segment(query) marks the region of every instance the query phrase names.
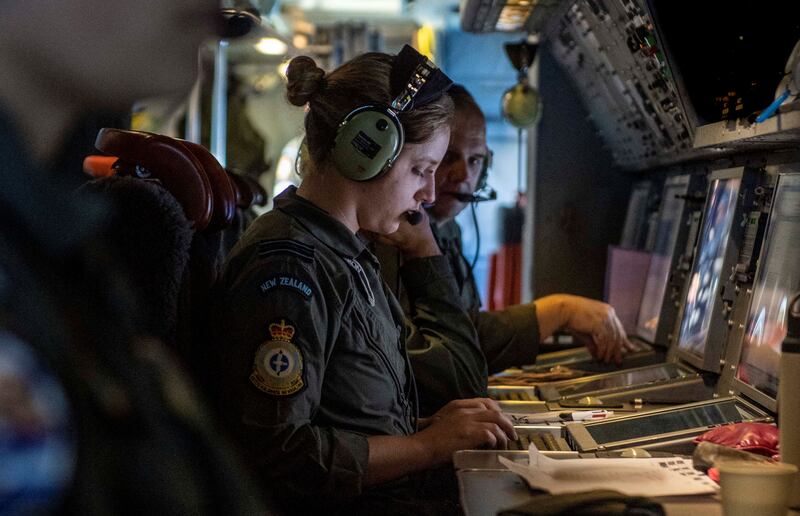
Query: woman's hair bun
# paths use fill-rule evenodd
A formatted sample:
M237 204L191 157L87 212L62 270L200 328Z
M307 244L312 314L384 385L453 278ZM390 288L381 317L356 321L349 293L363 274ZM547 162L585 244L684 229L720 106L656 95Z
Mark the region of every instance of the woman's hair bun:
M292 59L289 64L286 72L288 81L287 90L287 97L290 103L297 106L302 106L309 102L318 91L324 87L325 83L325 71L318 67L313 59L307 56L299 56Z

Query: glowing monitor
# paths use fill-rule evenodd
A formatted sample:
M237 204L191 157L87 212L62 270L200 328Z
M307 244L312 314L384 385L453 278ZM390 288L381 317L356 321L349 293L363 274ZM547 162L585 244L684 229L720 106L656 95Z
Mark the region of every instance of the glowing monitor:
M669 278L671 264L676 244L688 186L688 176L680 176L669 180L665 184L661 207L659 212L655 243L650 261L646 282L638 315L636 335L652 343L655 339L663 300Z
M800 288L800 268L797 263L800 258L800 175L781 175L777 186L754 285L736 378L742 382L775 399L777 394L780 351L781 344L786 334L786 314L789 297Z
M741 180L740 178L719 178L712 181L698 243L698 249L693 263L681 325L678 345L680 351L703 358L712 315L714 300L719 288L721 274Z

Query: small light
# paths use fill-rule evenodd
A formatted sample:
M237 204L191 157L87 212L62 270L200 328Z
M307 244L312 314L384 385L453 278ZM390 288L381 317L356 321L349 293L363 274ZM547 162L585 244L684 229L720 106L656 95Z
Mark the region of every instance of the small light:
M284 55L288 50L288 45L279 39L272 37L267 37L259 40L255 47L258 52L268 55Z
M292 42L293 46L298 49L302 49L306 48L309 42L309 39L307 35L298 33L293 36Z

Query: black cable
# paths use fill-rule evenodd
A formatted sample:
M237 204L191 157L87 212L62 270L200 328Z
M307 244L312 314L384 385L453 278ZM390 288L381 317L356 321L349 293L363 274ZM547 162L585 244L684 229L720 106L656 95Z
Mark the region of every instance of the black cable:
M522 155L523 133L523 129L519 128L518 131L518 152L517 159L518 163L517 178L517 189L520 194L522 191L522 186L523 168Z
M472 277L473 270L477 262L479 255L481 242L480 239L480 233L477 219L476 206L477 203L473 202L470 206L471 206L471 212L473 224L475 230L476 240L476 247L474 256L472 260L469 265L470 270L470 274Z

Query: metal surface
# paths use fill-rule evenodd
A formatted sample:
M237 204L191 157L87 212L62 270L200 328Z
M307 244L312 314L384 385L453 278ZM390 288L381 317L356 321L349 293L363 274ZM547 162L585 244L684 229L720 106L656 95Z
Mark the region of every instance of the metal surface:
M545 384L539 386L539 398L546 401L554 401L560 399L570 399L588 396L601 396L606 393L611 393L619 391L627 391L634 387L641 387L649 384L662 383L681 378L688 378L697 377L695 372L677 364L665 363L602 374L589 376L580 378ZM597 387L590 390L585 390L589 384L596 384ZM625 382L622 375L629 375L631 382ZM639 376L639 380L633 378Z
M211 102L211 120L210 151L224 168L226 165L227 133L227 99L228 77L228 58L227 54L229 43L225 40L221 40L214 49L214 66Z
M534 495L521 478L509 471L488 471L466 470L457 472L462 509L466 516L494 516L500 511L511 508L524 503ZM708 496L687 496L683 497L671 497L657 499L663 506L668 516L717 516L722 515L721 505L716 497Z
M724 150L747 150L751 148L762 148L766 146L784 147L793 146L800 143L800 100L786 105L774 116L759 124L746 119L728 120L701 126L697 128L693 144L696 149L711 148L719 151Z
M711 405L716 406L733 403L742 419L730 423L750 420L755 421L772 422L772 416L762 409L740 398L731 397L654 410L644 414L636 414L607 421L583 424L577 423L566 427L567 439L573 449L583 452L626 448L636 446L644 446L671 441L686 439L702 433L709 429L708 425L688 427L671 432L642 435L636 438L598 443L590 433L590 428L600 425L635 425L644 418L651 418L659 415L682 412Z

